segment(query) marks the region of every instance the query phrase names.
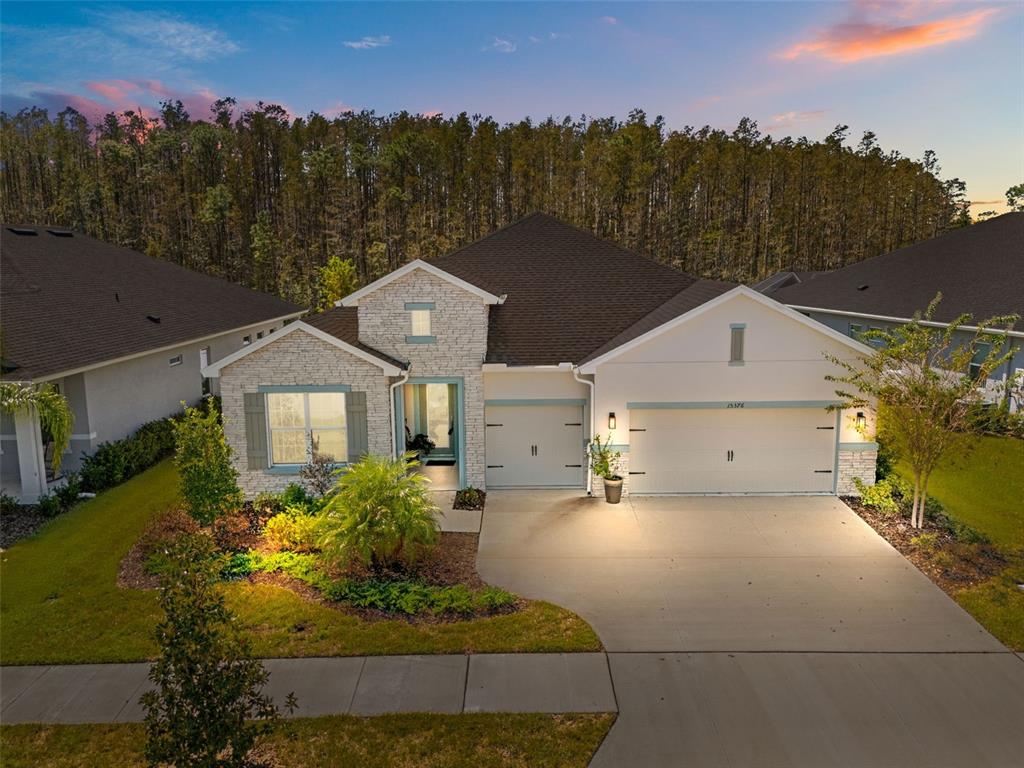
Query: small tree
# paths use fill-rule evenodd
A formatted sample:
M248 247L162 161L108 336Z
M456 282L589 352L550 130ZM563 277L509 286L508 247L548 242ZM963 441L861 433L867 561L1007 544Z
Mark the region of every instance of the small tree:
M39 387L27 384L0 382L0 409L12 416L20 412L35 410L39 416L41 429L54 441L53 466L54 471L59 470L62 457L69 445L73 427L74 417L65 397L49 384L45 384Z
M825 356L846 372L842 375L825 377L841 386L836 391L842 402L836 408L863 408L877 404L887 438L895 442L897 452L910 466L914 482L911 525L918 528L922 527L929 479L942 457L955 447L963 447L966 435L972 428L970 413L983 397L978 384L1008 360L1011 353L1006 350L1007 332L987 329L1011 328L1017 318L1013 316L994 317L981 323L966 341L961 340L962 327L973 325L972 317L965 313L947 325L936 326L932 319L942 296L938 294L922 315L919 311L912 321L889 331L875 330L863 334L864 340L878 346L870 357L852 362L830 355Z
M397 564L412 564L424 550L437 543L439 536L439 527L435 516L439 510L429 496L429 481L421 475L407 471L419 463L412 460L413 454L407 453L404 457L395 459L370 454L350 467L340 478L322 513L324 517L322 549L337 558L356 557L378 572Z
M248 757L257 740L276 724L279 714L271 699L260 692L270 677L258 659L249 659L249 647L216 585L218 559L212 542L206 535L189 534L178 540L167 553L160 596L164 618L155 631L160 653L148 676L157 688L144 694L141 700L145 709L146 757L151 766L172 765L181 768L242 768L253 764ZM287 708L295 708L295 696L288 694Z
M300 469L300 477L315 494L322 497L333 487L336 470L336 463L333 457L309 448L307 452L307 463Z
M603 443L599 435L590 443L590 457L591 467L595 475L605 480L619 480L623 479L618 475L622 452L611 450L611 435L609 435Z
M213 408L202 409L186 406L183 417L175 423L175 463L180 476L181 490L187 510L200 524L208 525L220 514L241 504L242 494L237 484L238 474L232 463L232 452L226 441L217 411Z
M317 308L321 311L333 308L334 302L355 291L358 286L358 276L352 260L343 260L337 256L332 256L324 266L317 269Z

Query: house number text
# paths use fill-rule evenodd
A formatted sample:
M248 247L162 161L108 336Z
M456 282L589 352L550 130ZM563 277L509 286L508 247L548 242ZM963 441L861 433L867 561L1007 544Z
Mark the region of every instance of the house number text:
M745 408L745 402L728 402L726 407L730 409L737 408Z

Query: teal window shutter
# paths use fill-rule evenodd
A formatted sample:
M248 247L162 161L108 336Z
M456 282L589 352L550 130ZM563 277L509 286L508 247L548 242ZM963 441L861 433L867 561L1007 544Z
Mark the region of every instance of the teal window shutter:
M361 391L354 391L345 394L346 408L348 451L348 463L355 463L368 453L368 431L366 393Z
M244 393L244 414L246 441L246 449L247 469L252 470L265 469L269 466L265 395L258 393Z

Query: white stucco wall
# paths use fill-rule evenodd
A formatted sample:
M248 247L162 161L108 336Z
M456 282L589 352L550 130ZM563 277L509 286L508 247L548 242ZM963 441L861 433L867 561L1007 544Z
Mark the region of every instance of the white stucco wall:
M799 402L836 401L835 384L825 380L825 375L839 370L822 355L827 352L845 359L855 359L857 352L841 342L749 297L738 295L713 308L597 367L595 378L595 411L598 416L597 432L603 436L611 435L613 444L629 445L630 417L627 402L731 402L776 401ZM731 324L745 323L744 365L729 365ZM842 413L840 419L839 443L864 443L872 438L860 435L854 427L855 413ZM616 412L617 428L609 431L605 414ZM842 470L838 484L843 488Z
M488 306L477 296L423 270L415 270L360 298L358 306L360 340L366 344L399 360L408 361L410 377L461 377L463 381L463 429L466 483L481 489L485 484L484 389L482 366L487 346ZM406 337L411 335L410 314L404 304L430 302L436 306L431 313L431 334L437 339L433 344L407 344Z
M239 485L249 498L263 491L282 491L289 483L297 481L298 475L247 469L247 458L243 393L258 392L260 385L304 385L347 384L354 391L366 391L367 409L368 449L373 454L390 455L392 450L388 380L381 368L301 330L297 330L225 367L219 375L225 434L234 455L235 465L239 472Z

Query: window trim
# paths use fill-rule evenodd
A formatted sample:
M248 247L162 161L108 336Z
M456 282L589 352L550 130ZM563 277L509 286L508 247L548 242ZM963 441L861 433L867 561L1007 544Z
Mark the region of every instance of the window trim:
M981 355L983 361L991 354L993 346L990 342L976 342L975 352L968 364L968 368L967 375L976 383L983 383L981 376L980 366L982 364L974 361ZM982 348L985 348L982 356Z
M743 366L745 363L745 337L746 323L730 323L729 366Z
M266 472L281 474L294 474L309 461L304 461L300 463L290 462L275 463L274 459L273 436L274 431L283 432L303 432L305 436L305 444L307 460L311 453L313 428L310 422L310 410L309 395L319 393L336 393L342 395L342 411L345 415L345 427L319 427L317 430L343 432L344 436L345 454L342 459L332 462L333 467L343 467L348 465L348 432L349 428L348 417L348 402L345 396L352 388L348 385L286 385L282 386L260 385L257 391L263 395L266 426L267 450L267 463ZM303 394L303 417L304 425L300 427L272 427L270 420L270 410L269 398L270 394Z
M168 359L168 363L169 367L176 367L182 365L184 361L183 359L183 355L180 353L174 356L173 356Z

